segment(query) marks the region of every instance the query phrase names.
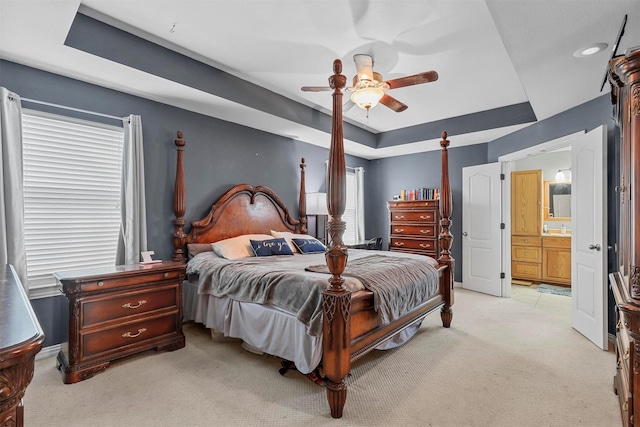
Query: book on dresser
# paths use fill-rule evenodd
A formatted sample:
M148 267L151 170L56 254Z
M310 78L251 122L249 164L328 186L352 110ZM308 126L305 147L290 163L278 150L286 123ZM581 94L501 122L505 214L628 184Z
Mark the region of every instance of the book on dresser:
M434 258L438 258L439 250L438 236L440 233L439 200L398 200L387 202L389 214L389 250L426 255Z

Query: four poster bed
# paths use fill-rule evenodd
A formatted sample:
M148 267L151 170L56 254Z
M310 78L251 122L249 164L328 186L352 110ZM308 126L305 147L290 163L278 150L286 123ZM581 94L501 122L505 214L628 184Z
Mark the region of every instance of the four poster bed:
M306 229L304 158L301 165L301 182L298 219L293 218L279 197L266 186L235 185L216 201L205 218L192 222L188 235L184 230L186 205L183 158L185 142L180 131L177 140L177 170L174 194L175 231L173 235L174 261L186 261L189 252L188 272L195 276L191 290L184 290L185 304L194 306L195 320L226 335L243 339L249 350L261 351L292 361L301 372L309 372L321 363L326 379L327 397L333 418L341 417L346 398L345 378L350 372L351 363L375 348L385 349L399 345L411 337L426 315L440 308L443 326L448 328L452 320L454 262L450 253L452 238L450 233L451 195L448 175L447 140L444 131L442 141L442 174L440 206L442 232L439 237L441 253L437 261L421 255L347 249L342 241L345 225L341 218L345 208L346 164L343 144L342 93L347 78L341 74L342 64L338 59L333 63L334 73L329 79L333 91L333 119L327 183L329 220L328 227L329 241L327 247L316 253L263 257L259 256L260 242L287 242L283 246L305 251L295 239L298 234L312 247L317 246ZM251 240L257 256L231 253L236 250L245 251ZM260 279L244 275L246 270L256 272ZM274 280L266 284L259 281L270 277Z

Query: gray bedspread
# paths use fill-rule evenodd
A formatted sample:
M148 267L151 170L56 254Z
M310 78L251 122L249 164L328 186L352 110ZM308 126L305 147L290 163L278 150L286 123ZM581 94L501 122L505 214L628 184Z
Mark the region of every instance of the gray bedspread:
M363 283L364 287L374 293L374 307L378 314L380 323L385 324L400 317L408 312L417 305L429 298L438 288L438 272L432 265L419 258L415 259L385 255L380 253L349 261L342 276L347 277L356 277ZM306 267L308 271L329 273L327 264Z
M235 260L228 260L219 257L212 252L197 254L188 264L187 274L197 273L199 277L199 294L208 294L220 297L228 297L238 301L272 305L295 315L307 328L307 333L318 337L322 331L322 292L328 285L329 274L305 271L307 267L324 265L324 253L288 256L254 257ZM371 251L359 250L350 250L347 268L343 276L347 290L370 289L375 292L381 320L385 323L406 312L435 292L437 288L437 273L434 260L423 256L385 256L381 252L372 256ZM359 273L352 274L350 267L365 264L373 273L361 277ZM401 272L410 270L409 266L421 265L418 273L401 274ZM399 274L405 278L400 282L388 280ZM387 267L394 271L386 278L383 271ZM375 265L385 266L385 268L371 268Z

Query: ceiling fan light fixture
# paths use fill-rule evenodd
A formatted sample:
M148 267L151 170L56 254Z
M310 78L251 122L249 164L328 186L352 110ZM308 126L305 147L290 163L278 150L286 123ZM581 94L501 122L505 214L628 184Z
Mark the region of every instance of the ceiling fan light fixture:
M363 109L369 110L371 108L376 106L380 100L384 96L384 92L381 88L373 87L368 87L356 90L351 96L351 100L358 106Z

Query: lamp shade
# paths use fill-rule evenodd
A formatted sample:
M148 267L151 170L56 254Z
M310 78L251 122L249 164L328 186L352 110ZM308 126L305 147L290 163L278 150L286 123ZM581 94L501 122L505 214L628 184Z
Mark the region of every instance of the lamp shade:
M315 192L317 193L306 193L306 210L307 215L328 215L328 211L326 198L328 197L326 193Z

